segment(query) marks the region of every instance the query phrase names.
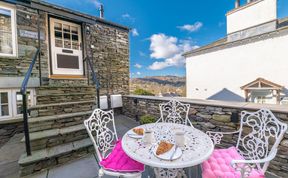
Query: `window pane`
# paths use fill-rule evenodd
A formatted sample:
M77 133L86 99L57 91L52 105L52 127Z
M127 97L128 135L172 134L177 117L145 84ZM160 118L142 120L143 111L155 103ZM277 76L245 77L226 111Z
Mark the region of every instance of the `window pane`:
M78 34L78 28L76 27L71 27L71 32L74 34Z
M70 33L64 33L64 39L67 40L71 40L70 37Z
M58 47L63 47L63 43L62 40L56 39L55 40L55 46Z
M62 31L62 24L58 23L55 23L54 25L54 29L60 31Z
M55 38L59 38L62 39L62 32L58 31L55 31Z
M17 92L16 95L16 100L17 110L17 114L21 114L23 113L22 110L23 112L22 105L22 94L19 92ZM31 99L30 92L27 92L28 106L31 106Z
M69 32L70 34L70 26L68 25L63 25L63 31L65 32Z
M72 40L74 41L78 41L78 35L72 35Z
M7 92L3 92L2 94L1 92L0 100L1 98L0 103L1 104L7 104L8 102L8 93Z
M8 105L2 105L1 107L0 105L1 109L1 116L9 116L9 109Z
M0 53L9 54L13 54L12 36L11 16L11 11L9 10L4 9L0 7Z
M64 43L64 48L71 48L71 41L70 40L68 41L65 40Z

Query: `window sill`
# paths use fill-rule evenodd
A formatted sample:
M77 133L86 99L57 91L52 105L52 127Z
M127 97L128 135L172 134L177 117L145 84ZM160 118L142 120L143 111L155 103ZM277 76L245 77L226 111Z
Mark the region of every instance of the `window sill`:
M8 56L1 54L0 53L0 58L13 59L18 59L18 56Z
M49 78L52 79L70 79L75 80L73 79L78 80L88 80L86 76L80 75L50 75Z
M16 117L1 119L0 117L0 125L9 124L16 123L24 121L23 120L22 116L18 116Z

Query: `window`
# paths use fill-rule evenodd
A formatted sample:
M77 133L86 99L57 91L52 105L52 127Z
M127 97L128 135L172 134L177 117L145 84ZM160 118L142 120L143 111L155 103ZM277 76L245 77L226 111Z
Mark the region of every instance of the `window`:
M21 90L19 89L11 89L7 90L1 90L0 93L0 119L5 119L14 118L19 116L20 117L23 112L22 105L22 95L19 91ZM28 106L31 106L35 104L34 94L34 90L30 89L31 90L27 91L27 96Z
M266 102L266 97L264 96L258 96L255 98L256 102L254 103L265 104Z
M3 56L16 56L16 35L15 14L15 10L11 8L4 6L0 4L0 55Z
M4 92L0 92L0 116L1 118L5 118L10 117L12 113L11 114L11 109L9 105L10 96L9 95L10 93L6 91L2 91Z

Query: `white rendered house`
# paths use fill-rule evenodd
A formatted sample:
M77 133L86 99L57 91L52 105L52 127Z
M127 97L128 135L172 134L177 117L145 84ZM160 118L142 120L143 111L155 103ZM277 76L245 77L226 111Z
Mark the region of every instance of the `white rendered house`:
M278 104L288 96L288 18L284 19L277 19L277 0L248 0L246 4L241 6L238 0L236 0L234 9L226 14L227 18L227 36L215 42L183 54L186 58L186 68L187 98L220 100L229 101L244 101L262 103Z

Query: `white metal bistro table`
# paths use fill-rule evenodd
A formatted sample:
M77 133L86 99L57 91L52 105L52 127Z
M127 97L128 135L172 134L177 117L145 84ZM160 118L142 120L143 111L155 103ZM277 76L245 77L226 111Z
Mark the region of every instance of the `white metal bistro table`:
M142 139L136 139L129 137L127 133L123 136L122 141L122 146L124 151L128 156L137 161L144 164L155 168L176 169L180 169L195 166L200 164L204 161L208 159L214 150L214 146L212 141L208 135L201 131L193 127L180 124L168 123L153 123L139 126L136 128L143 128L146 130L152 131L154 136L154 140L152 144L147 144L143 143ZM175 132L180 130L185 132L185 146L181 148L183 153L180 158L172 161L168 160L164 160L160 159L154 155L153 150L159 141L164 140L174 144L175 142L174 138Z

